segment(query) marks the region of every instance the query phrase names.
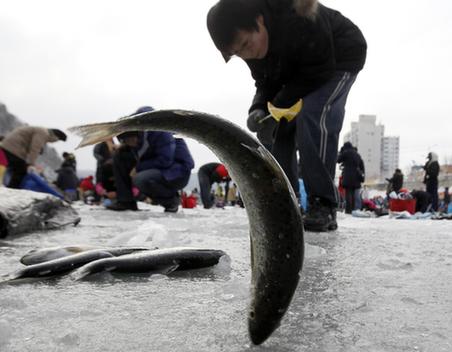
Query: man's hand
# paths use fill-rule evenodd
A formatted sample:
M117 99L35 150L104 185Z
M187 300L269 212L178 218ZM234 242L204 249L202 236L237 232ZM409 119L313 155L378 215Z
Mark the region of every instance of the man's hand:
M267 114L264 110L260 109L254 109L249 115L247 121L247 125L248 129L252 132L257 132L261 130L265 125L261 122L267 115Z
M112 200L116 198L117 195L116 192L112 191L109 192L107 192L106 191L105 196L108 198Z
M28 165L27 170L28 173L38 173L38 168L34 165Z

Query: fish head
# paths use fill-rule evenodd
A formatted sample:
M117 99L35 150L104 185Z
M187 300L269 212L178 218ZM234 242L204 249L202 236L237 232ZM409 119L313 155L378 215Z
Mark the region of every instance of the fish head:
M278 281L265 280L261 279L254 282L252 288L252 300L249 308L248 319L248 328L251 341L256 345L263 343L278 327L289 306L299 281L299 275L295 269L292 273L288 273L287 277L280 277Z

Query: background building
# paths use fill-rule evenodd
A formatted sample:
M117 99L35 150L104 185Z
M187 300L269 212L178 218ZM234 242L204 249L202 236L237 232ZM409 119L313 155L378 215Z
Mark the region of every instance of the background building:
M395 169L399 167L399 136L395 137L383 137L381 147L381 179L390 178L393 174Z
M381 124L376 124L376 115L360 115L358 122L351 122L351 131L344 135L344 142L349 141L357 148L365 164L366 174L366 183L375 183L383 181L386 177L390 177L398 166L399 162L399 137L384 137L384 126Z

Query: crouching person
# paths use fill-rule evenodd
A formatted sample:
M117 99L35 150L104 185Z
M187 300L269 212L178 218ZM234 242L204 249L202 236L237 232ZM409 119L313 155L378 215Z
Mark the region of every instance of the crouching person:
M0 147L6 160L7 168L11 176L8 187L11 188L19 189L23 180L27 173L27 170L31 167L36 167L35 163L47 143L53 143L59 141L66 141L67 137L65 133L58 129L50 129L32 126L21 126L8 133L1 142Z
M194 161L184 140L180 138L174 138L170 132L146 131L144 132L127 132L117 136L122 144L113 155L113 167L117 197L117 201L106 208L113 210L138 210L136 201L132 190L133 186L137 187L141 193L150 198L153 204L162 206L166 212L177 212L180 201L179 191L187 185L194 165ZM137 113L152 111L149 107L139 108Z

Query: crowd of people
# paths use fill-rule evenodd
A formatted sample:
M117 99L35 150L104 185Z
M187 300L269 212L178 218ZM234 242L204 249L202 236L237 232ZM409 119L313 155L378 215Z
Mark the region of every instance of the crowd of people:
M438 191L438 179L440 168L437 154L433 152L428 153L426 162L423 167L424 171L424 179L425 189L413 189L411 191L404 187L404 176L401 169L397 168L391 177L386 179L387 183L386 196L376 195L370 198L367 186L361 187L365 180L365 170L364 163L356 148L349 142L345 142L339 153L337 162L341 164L342 173L339 179L339 192L341 196L341 206L345 209L345 213L351 214L355 210L367 210L376 212L378 216L387 214L393 204L395 210L404 209L404 203L412 205L411 212L437 212L448 213L450 201L449 187L445 187L442 200L439 200ZM406 202L411 200L415 202Z
M194 160L184 139L175 137L172 133L152 131L138 132L127 132L117 136L118 143L112 138L94 146L93 155L97 162L95 177L91 175L81 179L77 175L77 163L74 153L63 152L61 166L55 172L57 177L52 183L46 181L41 166L37 164L37 159L47 143L66 141L67 135L62 130L28 126L24 126L14 130L0 139L0 184L4 183L7 187L19 189L23 187L28 174L39 175L49 185L43 191L58 195L68 201L81 200L89 204L103 204L107 209L115 211L138 210L137 201L145 201L163 207L165 212L173 213L178 211L183 194L183 189L187 186L194 166ZM207 209L227 205L240 204L237 187L233 184L225 165L218 163L209 163L200 167L198 174L201 193L200 198L196 188L192 193L193 198ZM152 111L153 107L145 106L138 109L134 114Z
M179 206L190 207L201 205L206 209L236 205L243 206L238 188L231 178L225 166L217 162L211 162L201 166L198 171L198 180L200 191L195 187L188 196L183 189L187 186L194 164L193 158L185 141L166 132L145 131L147 132L127 132L118 136L118 144L113 138L93 146L93 156L97 162L95 177L91 175L79 180L77 174L77 162L74 153L63 152L61 166L55 171L57 176L52 185L67 201L81 200L90 204L104 204L107 209L116 211L129 210L138 210L137 201L143 201L162 206L165 212L177 212ZM450 201L449 188L445 187L442 198L438 198L438 177L440 169L436 153L430 152L423 167L425 174L424 179L425 189L414 189L410 191L404 187L404 176L401 170L397 168L392 176L386 179L387 183L386 196L380 194L370 197L365 181L365 166L357 148L347 141L338 152L337 162L340 166L341 173L339 178L338 191L340 200L338 208L349 214L356 210L365 210L372 211L379 215L387 214L391 206L391 200L406 200L415 199L415 212L448 212ZM26 188L23 181L28 173L40 173L42 168L35 162L46 144L66 140L67 136L62 130L25 126L16 129L0 139L0 184L7 171L6 186L13 188ZM141 107L135 113L152 111L152 107Z

